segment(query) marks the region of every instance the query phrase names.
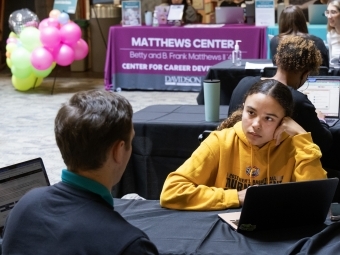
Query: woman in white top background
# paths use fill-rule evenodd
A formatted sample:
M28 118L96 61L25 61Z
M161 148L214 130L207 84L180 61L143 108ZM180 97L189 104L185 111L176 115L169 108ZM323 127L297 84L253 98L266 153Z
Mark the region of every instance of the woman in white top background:
M329 49L329 52L330 66L340 66L339 58L340 56L340 0L332 0L328 2L327 9L325 12L325 16L328 18L327 31L328 29L327 37L327 41Z

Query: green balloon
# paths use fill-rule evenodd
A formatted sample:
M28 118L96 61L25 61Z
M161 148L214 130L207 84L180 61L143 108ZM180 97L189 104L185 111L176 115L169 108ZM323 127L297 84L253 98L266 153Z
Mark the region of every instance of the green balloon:
M41 85L43 80L43 77L36 77L36 78L35 82L34 87L37 87Z
M9 37L10 38L18 38L18 37L14 32L10 32Z
M43 78L48 76L52 71L54 67L52 64L50 67L44 70L38 70L33 67L32 68L33 72L37 77L41 77Z
M6 51L10 53L12 53L12 52L16 47L17 49L17 44L13 43L10 43L6 45Z
M8 67L11 68L12 67L12 63L10 59L11 58L6 58L6 62Z
M22 44L28 51L32 52L35 48L43 46L40 40L40 30L34 27L25 27L20 34L20 40Z
M36 87L40 86L43 80L43 78L36 77L33 73L28 77L22 79L12 75L12 83L15 88L16 89L20 91L26 91L35 87Z
M33 74L28 77L23 79L17 77L13 75L12 76L12 83L15 88L16 89L20 91L26 91L32 88L34 84L35 78Z
M21 69L25 69L32 66L31 65L30 58L31 54L29 51L22 47L16 47L12 52L10 57L12 62L12 66L14 66L17 68Z
M15 66L12 66L11 69L12 74L18 78L22 78L21 79L29 77L32 73L32 68L30 67L24 69L20 69Z

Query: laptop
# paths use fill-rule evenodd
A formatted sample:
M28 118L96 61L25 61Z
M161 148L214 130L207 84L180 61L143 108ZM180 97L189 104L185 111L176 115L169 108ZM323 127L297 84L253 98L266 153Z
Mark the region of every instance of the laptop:
M302 87L297 90L307 95L308 98L312 103L316 109L321 111L325 116L325 121L330 127L335 125L338 121L340 116L339 106L340 98L340 76L317 76L313 77L309 77Z
M215 7L215 23L218 24L237 24L244 23L244 11L242 7Z
M297 227L307 225L322 225L326 219L334 195L338 184L338 178L330 178L328 179L287 183L279 184L274 184L255 186L250 186L247 190L243 206L241 212L220 213L218 216L238 232L244 233L254 231L279 229L280 228Z
M324 13L327 9L327 5L325 4L309 4L308 7L308 14L309 24L327 24L327 18L324 14Z
M14 206L24 194L33 188L45 186L49 186L50 184L43 162L41 158L36 158L31 160L0 168L0 233L2 232L7 216L11 210Z

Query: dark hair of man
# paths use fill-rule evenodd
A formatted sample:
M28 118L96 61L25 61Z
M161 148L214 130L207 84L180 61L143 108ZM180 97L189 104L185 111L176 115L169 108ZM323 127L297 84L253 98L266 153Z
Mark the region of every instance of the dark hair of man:
M293 98L291 92L287 86L274 79L264 79L266 80L261 80L253 85L248 91L245 95L243 99L243 103L245 102L248 96L259 93L270 96L278 102L285 111L285 116L291 117L293 112ZM218 126L217 130L220 130L234 126L236 123L242 120L243 107L242 103L242 107L234 112L225 120Z
M280 40L277 48L277 52L275 56L275 61L277 66L283 70L290 72L304 72L308 71L312 74L317 74L320 66L322 62L322 57L320 52L315 45L314 41L308 38L308 35L299 36L289 35L291 36L286 36L281 39Z
M286 7L285 7L281 13L280 15L279 24L279 36L280 38L286 35L308 34L308 29L306 24L306 20L302 10L297 6L295 5L290 5Z
M329 2L328 0L327 7L330 3L331 4L338 10L339 13L340 11L340 0L330 0ZM334 27L329 25L329 22L327 22L327 31L331 31L332 30L336 28Z
M108 150L116 141L125 141L126 145L126 149L129 149L130 143L130 137L132 129L132 118L133 112L130 103L122 96L113 92L101 90L90 90L88 91L79 92L72 96L70 100L61 107L57 114L55 121L55 133L56 141L68 170L75 172L79 169L86 170L92 170L101 167L106 160Z

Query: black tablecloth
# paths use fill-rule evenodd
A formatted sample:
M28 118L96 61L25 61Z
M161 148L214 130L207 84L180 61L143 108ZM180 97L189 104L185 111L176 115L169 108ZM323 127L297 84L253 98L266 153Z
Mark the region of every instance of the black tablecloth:
M227 60L210 67L206 79L216 79L220 80L221 87L220 96L220 105L229 105L230 99L233 91L241 79L247 76L259 76L261 73L261 69L245 69L245 64L246 62L262 64L272 63L271 59L244 59L241 66L234 66L231 60ZM201 86L201 89L197 98L197 103L200 105L204 104L204 95L203 86Z
M301 251L299 254L335 254L339 253L340 247L340 222L327 226L331 223L328 218L323 226L309 226L303 227L251 233L245 235L234 231L224 222L216 214L229 211L238 211L239 209L206 212L198 211L180 211L161 208L158 200L132 200L114 199L115 209L129 222L133 225L143 230L155 244L161 254L214 254L222 255L231 254L235 255L240 254L266 254L270 255L289 254L296 254Z
M153 105L135 113L133 117L135 136L132 143L132 154L124 174L121 180L115 188L114 193L114 197L121 197L128 193L137 193L142 196L149 199L158 199L165 180L169 173L176 170L192 153L199 146L198 137L204 130L215 130L219 122L206 122L204 115L204 106L192 105ZM220 119L222 120L227 117L228 106L220 106Z

